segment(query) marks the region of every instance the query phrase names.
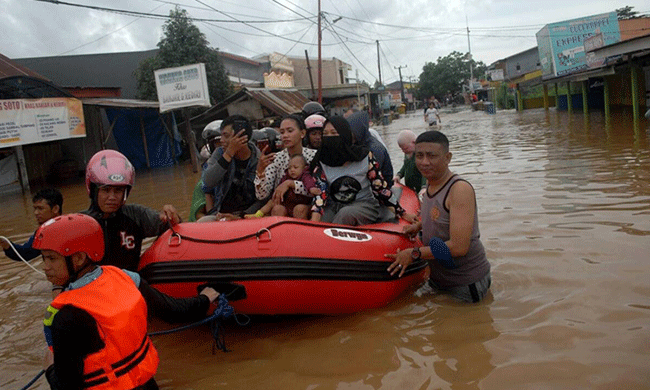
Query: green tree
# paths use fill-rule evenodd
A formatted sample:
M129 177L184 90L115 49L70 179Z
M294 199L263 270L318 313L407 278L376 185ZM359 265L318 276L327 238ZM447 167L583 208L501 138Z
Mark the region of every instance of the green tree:
M225 69L218 55L218 50L209 47L206 37L192 22L185 11L177 7L170 11L170 18L163 24L163 36L157 46L159 50L155 57L142 61L134 73L138 87L137 98L147 100L157 100L157 96L154 77L154 70L165 68L172 68L197 63L205 63L209 93L213 104L225 98L233 92L233 87L229 80Z
M470 77L470 61L472 65L474 78L479 78L484 75L487 67L483 62L479 61L470 60L469 55L455 51L444 57L439 57L436 63L430 62L425 64L419 79L420 80L418 97L423 98L427 98L434 95L440 97L450 93L454 94L462 92L462 87Z
M615 10L617 14L617 18L620 20L633 19L639 17L640 17L638 12L637 11L633 11L634 6L626 6L622 8L620 8Z

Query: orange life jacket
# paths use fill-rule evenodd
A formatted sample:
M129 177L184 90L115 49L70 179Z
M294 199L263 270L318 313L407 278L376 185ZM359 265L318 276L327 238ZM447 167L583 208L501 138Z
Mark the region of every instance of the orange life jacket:
M43 321L47 328L51 323L56 313L65 305L72 305L89 313L96 321L99 334L105 345L103 349L87 356L84 360L84 387L95 389L132 389L145 383L152 378L156 371L159 361L157 352L147 334L147 308L146 303L131 278L118 268L110 266L102 266L102 273L98 278L87 285L77 289L61 292L47 308L51 315Z

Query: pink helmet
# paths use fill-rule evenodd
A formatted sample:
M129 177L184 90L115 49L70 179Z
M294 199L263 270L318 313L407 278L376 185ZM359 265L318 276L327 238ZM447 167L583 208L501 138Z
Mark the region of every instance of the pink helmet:
M308 130L312 128L323 128L326 120L327 119L323 116L318 114L314 114L307 117L304 122L307 129Z
M96 153L89 161L86 170L86 187L89 195L91 195L91 183L100 186L108 185L117 186L127 186L127 192L134 185L135 171L129 160L122 154L114 150L103 150Z

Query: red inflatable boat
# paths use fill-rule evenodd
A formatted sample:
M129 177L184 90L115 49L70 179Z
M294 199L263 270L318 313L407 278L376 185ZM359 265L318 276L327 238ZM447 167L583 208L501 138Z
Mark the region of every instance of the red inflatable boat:
M354 227L307 221L284 217L265 218L209 223L182 223L169 230L156 240L142 256L139 271L146 280L160 290L175 297L195 296L197 286L205 282L238 285L245 287L246 298L232 302L232 306L241 314L332 314L351 313L384 306L423 281L425 276L426 260L416 261L408 267L402 278L392 277L386 270L391 261L383 255L416 245L401 233L405 221L392 222ZM410 213L415 213L418 206L417 196L410 190L404 187L400 202Z

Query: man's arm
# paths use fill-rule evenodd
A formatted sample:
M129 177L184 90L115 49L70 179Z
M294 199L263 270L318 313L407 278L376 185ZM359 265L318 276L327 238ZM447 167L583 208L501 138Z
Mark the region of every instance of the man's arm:
M202 294L194 297L184 298L175 298L165 294L152 287L145 280L140 280L138 288L145 300L150 313L155 316L169 323L192 322L200 320L205 317L211 301L209 297Z
M473 230L476 207L475 194L473 188L468 182L462 181L458 181L452 185L447 200L447 205L450 215L450 238L446 243L453 257L458 257L466 255L470 246L471 237Z
M227 171L230 161L223 156L224 152L223 148L220 147L215 150L205 164L202 174L202 180L204 184L204 188L212 188L222 181ZM233 156L229 156L231 160Z
M105 344L100 338L95 320L85 311L70 305L65 305L55 315L51 327L54 358L54 364L48 367L46 371L46 377L52 390L75 390L83 388L84 358L91 353L101 350Z
M13 260L17 261L21 261L17 254L19 254L26 260L30 260L39 256L40 255L40 251L32 248L34 238L33 234L26 243L21 245L12 242L15 249L15 251L5 242L7 241L2 240L4 252L7 257ZM5 250L5 245L6 243L7 247Z

